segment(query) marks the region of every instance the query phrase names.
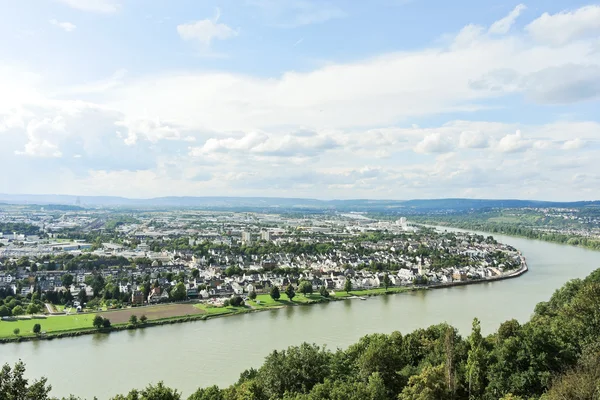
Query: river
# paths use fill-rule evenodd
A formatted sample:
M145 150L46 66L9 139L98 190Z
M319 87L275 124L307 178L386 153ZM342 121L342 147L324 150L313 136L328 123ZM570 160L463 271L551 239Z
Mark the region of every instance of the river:
M258 367L269 352L306 341L334 348L348 346L364 335L377 332L388 333L397 330L405 333L445 321L458 328L462 334L468 334L473 317L480 318L485 334L494 331L501 322L513 318L523 322L529 318L537 303L549 299L553 292L570 279L584 277L600 266L600 252L534 240L495 235L496 239L520 249L527 259L529 272L518 278L480 284L370 298L366 301L352 300L283 309L210 320L155 327L146 329L47 341L16 343L0 345L0 364L13 363L20 359L26 363L28 377L46 376L53 387L53 396L74 395L90 399L96 396L101 399L161 380L188 395L198 387L216 384L223 386L233 383L245 368Z

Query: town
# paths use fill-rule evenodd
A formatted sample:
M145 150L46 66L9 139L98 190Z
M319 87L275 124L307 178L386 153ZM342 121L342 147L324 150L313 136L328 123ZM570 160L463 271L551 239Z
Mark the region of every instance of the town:
M252 293L269 293L274 286L284 291L290 284L297 289L301 282L309 282L311 291L342 291L350 285L355 291L385 287L444 284L499 277L519 268L523 262L520 253L512 247L498 243L491 237L460 233L437 232L431 229L413 226L403 217L393 221L373 219L358 213L320 215L293 215L192 211L153 211L121 212L109 210L4 210L0 217L0 226L14 228L14 232L0 234L0 294L4 297L15 294L31 297L36 291L53 311L65 309L60 305L71 306L78 310L94 310L195 299L222 303L233 296L246 297Z

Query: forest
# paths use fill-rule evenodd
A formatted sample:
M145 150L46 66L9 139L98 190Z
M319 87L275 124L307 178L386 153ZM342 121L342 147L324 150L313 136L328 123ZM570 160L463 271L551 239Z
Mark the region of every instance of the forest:
M211 387L199 389L187 399L192 400L284 399L289 400L381 400L388 399L411 400L497 400L539 399L544 400L600 400L600 268L586 278L572 280L556 291L549 300L538 304L530 320L522 325L516 320L505 321L493 334L483 337L478 319L474 320L470 334L463 338L456 329L446 324L440 324L406 334L399 333L367 335L346 349L331 350L314 344L305 343L280 351L273 351L259 368L244 371L237 382L227 388ZM13 367L5 365L0 373L0 399L52 400L50 386L45 379L29 383L23 377L25 366L20 362ZM160 383L117 396L113 400L178 400L184 398L177 390Z

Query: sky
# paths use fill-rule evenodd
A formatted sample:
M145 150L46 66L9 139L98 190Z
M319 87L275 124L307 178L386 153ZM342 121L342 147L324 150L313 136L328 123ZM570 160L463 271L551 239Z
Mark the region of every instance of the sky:
M0 2L0 148L0 193L29 194L114 195L138 198L166 196L262 196L330 199L491 198L510 198L567 201L600 199L600 3L559 0L532 0L525 3L501 0L370 0L21 0Z

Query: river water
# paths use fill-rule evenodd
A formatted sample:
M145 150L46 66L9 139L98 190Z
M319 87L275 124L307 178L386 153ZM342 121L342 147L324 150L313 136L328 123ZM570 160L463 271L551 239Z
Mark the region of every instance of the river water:
M299 344L305 341L334 348L348 346L368 333L388 333L398 330L405 333L445 321L458 328L462 334L468 334L473 317L480 318L485 334L494 331L501 322L513 318L523 322L529 318L537 303L548 299L554 291L570 279L584 277L600 266L600 252L533 240L495 235L496 239L520 249L527 259L529 272L518 278L488 283L370 298L366 301L352 300L276 310L217 319L156 327L146 329L47 341L18 343L0 345L0 364L13 363L20 359L26 363L28 377L46 376L53 387L53 396L74 395L90 399L96 396L101 399L161 380L188 395L198 387L215 384L226 386L236 381L240 373L250 367L260 367L265 356L273 350Z

